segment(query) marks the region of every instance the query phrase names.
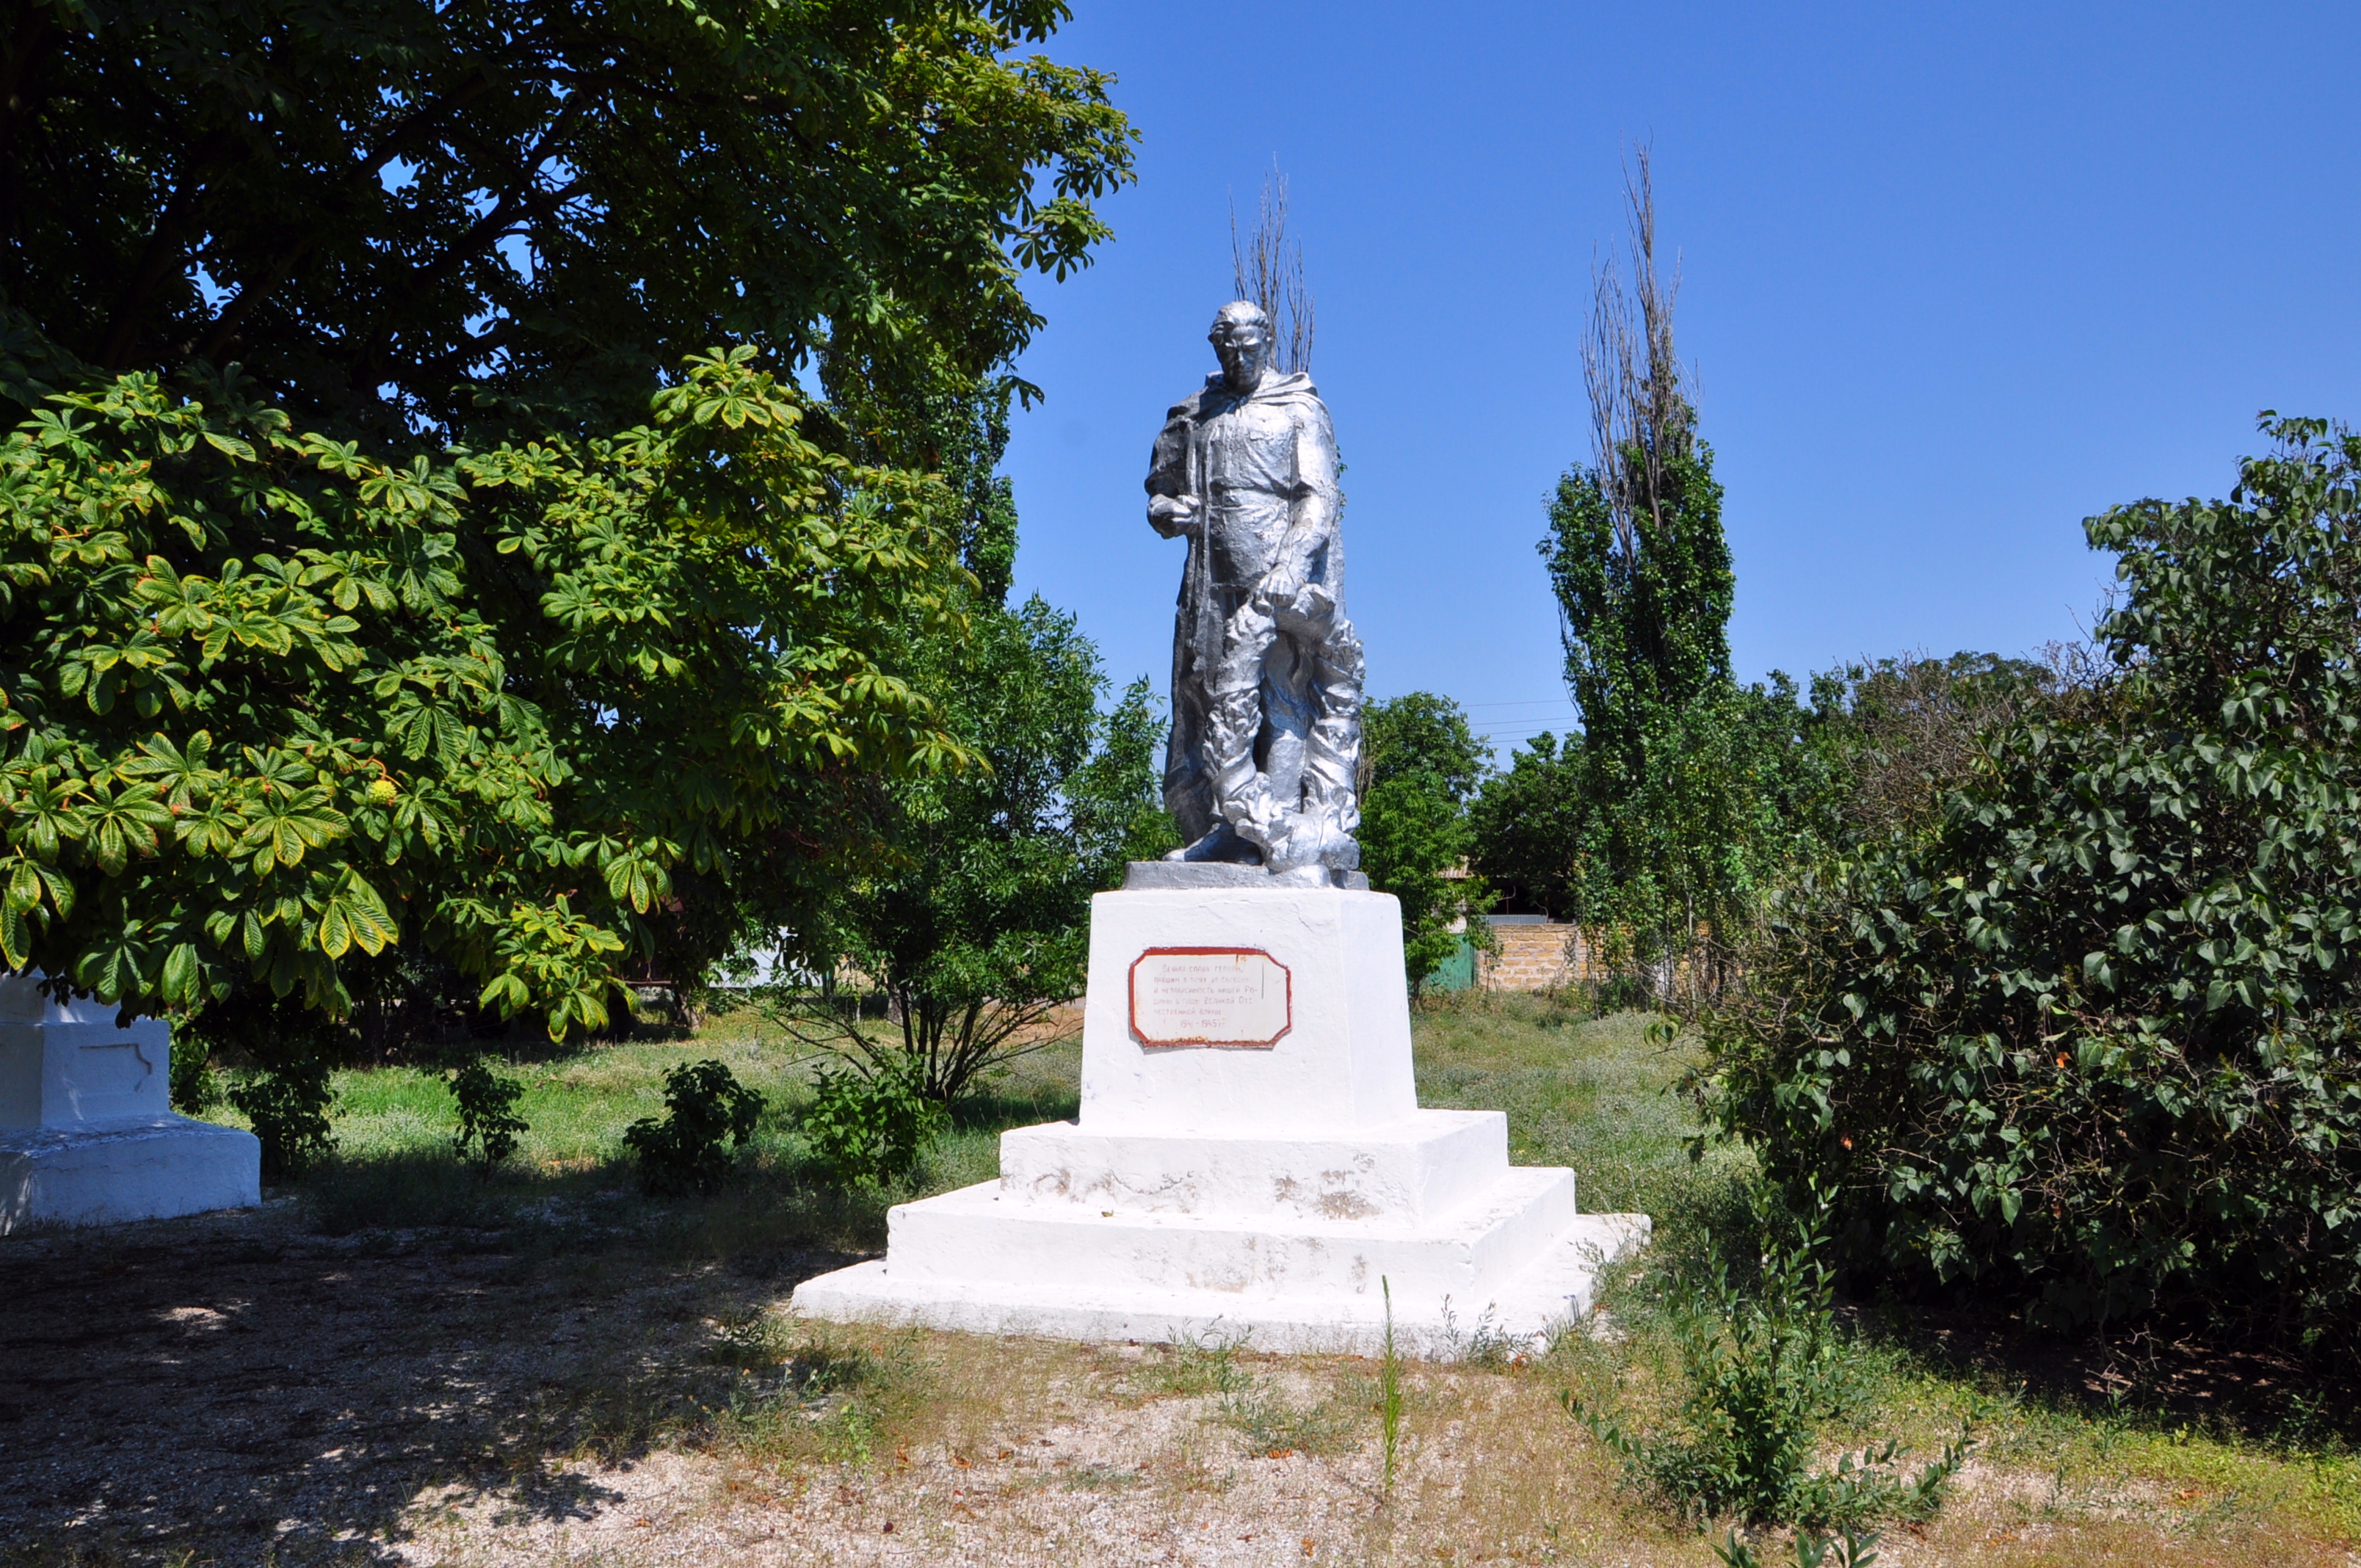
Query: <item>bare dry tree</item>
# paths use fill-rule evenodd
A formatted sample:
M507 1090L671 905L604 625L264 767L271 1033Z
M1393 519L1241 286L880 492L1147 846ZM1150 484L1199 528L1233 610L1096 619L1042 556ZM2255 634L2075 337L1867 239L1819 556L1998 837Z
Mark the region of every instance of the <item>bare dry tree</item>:
M1663 464L1690 450L1696 421L1674 345L1674 308L1679 282L1677 257L1669 280L1657 265L1650 148L1640 143L1625 169L1631 288L1628 296L1613 259L1594 265L1594 305L1583 350L1584 378L1591 412L1594 462L1614 522L1617 550L1628 560L1637 555L1636 511L1644 506L1660 523Z
M1288 181L1275 161L1261 188L1257 223L1250 239L1241 240L1234 201L1231 209L1235 297L1252 301L1263 310L1272 324L1274 359L1279 369L1289 374L1310 369L1314 327L1313 303L1305 279L1301 243L1287 238Z

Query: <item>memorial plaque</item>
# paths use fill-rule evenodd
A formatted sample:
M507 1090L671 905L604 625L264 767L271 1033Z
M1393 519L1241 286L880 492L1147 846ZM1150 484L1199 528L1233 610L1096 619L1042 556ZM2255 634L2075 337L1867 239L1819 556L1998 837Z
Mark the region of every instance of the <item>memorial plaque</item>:
M1129 970L1129 1016L1133 1036L1147 1047L1270 1047L1291 1028L1291 977L1288 969L1261 949L1224 948L1156 948L1145 950Z

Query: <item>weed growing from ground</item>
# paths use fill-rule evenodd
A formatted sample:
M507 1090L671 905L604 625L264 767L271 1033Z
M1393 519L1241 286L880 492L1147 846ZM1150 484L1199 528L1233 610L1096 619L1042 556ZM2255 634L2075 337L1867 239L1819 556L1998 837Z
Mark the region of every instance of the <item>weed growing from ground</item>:
M1142 1478L1137 1473L1111 1466L1093 1464L1075 1469L1065 1476L1063 1484L1067 1489L1093 1491L1125 1489L1138 1484Z
M817 1077L811 1100L800 1117L800 1126L821 1168L840 1182L871 1185L906 1174L917 1163L926 1144L948 1124L942 1106L922 1097L916 1058L899 1052L862 1070L851 1067L823 1069Z
M1566 1395L1567 1409L1622 1462L1628 1480L1697 1522L1732 1513L1749 1523L1797 1523L1815 1528L1845 1527L1880 1517L1929 1518L1971 1446L1965 1433L1912 1476L1898 1468L1904 1451L1894 1442L1839 1458L1833 1468L1816 1471L1810 1465L1818 1424L1842 1413L1850 1382L1834 1321L1832 1277L1825 1264L1827 1198L1802 1217L1778 1212L1766 1194L1756 1212L1763 1243L1757 1279L1741 1288L1724 1258L1675 1279L1666 1295L1686 1392L1669 1429L1635 1433L1619 1414Z
M873 1456L877 1420L866 1402L857 1396L848 1398L836 1409L832 1419L820 1423L823 1435L822 1458L857 1469L867 1469Z
M1505 1332L1497 1323L1494 1309L1488 1306L1471 1328L1462 1329L1447 1295L1442 1310L1444 1359L1483 1370L1495 1371L1523 1364L1536 1347L1536 1338Z
M765 1315L723 1325L712 1352L714 1358L741 1370L741 1380L724 1410L718 1413L717 1432L729 1445L776 1461L820 1461L864 1470L872 1464L885 1431L926 1401L934 1382L916 1334L789 1321Z
M1241 1434L1250 1453L1283 1458L1296 1453L1324 1455L1352 1449L1357 1413L1343 1401L1332 1398L1299 1404L1268 1387L1226 1395L1219 1407L1220 1418Z
M1380 1361L1379 1404L1381 1439L1381 1492L1390 1497L1396 1478L1402 1425L1403 1401L1400 1358L1397 1350L1390 1304L1389 1278L1380 1276L1385 1307L1384 1335Z
M664 1074L665 1117L639 1119L624 1131L623 1141L640 1159L643 1182L651 1193L693 1190L708 1193L719 1190L733 1173L736 1154L752 1135L765 1102L763 1094L741 1085L726 1065L715 1058L675 1067Z
M486 1171L508 1158L517 1149L518 1135L530 1130L530 1124L514 1111L525 1090L518 1079L496 1073L480 1056L452 1073L450 1083L456 1103L459 1125L450 1143L456 1155L465 1161L473 1146Z
M1172 1336L1133 1377L1134 1387L1155 1395L1182 1398L1215 1397L1208 1418L1235 1430L1251 1453L1273 1457L1341 1453L1352 1447L1359 1417L1358 1399L1350 1393L1301 1400L1269 1381L1257 1379L1241 1359L1247 1347L1244 1337L1224 1336L1218 1322L1197 1333Z
M1161 1354L1143 1369L1142 1379L1154 1392L1179 1397L1240 1394L1247 1389L1252 1380L1237 1359L1246 1338L1223 1336L1218 1321L1196 1335L1172 1335L1161 1348Z

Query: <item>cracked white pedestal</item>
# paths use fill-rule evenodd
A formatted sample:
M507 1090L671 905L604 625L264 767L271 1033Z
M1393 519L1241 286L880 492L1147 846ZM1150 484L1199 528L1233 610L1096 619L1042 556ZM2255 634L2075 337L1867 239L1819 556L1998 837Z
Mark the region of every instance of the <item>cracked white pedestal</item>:
M169 1108L170 1029L161 1020L141 1018L126 1029L115 1027L116 1008L88 1000L56 1003L41 996L34 976L0 976L0 1235L35 1224L95 1224L177 1215L259 1203L259 1144L249 1133L175 1115Z
M1416 1107L1398 903L1389 895L1336 888L1123 891L1094 899L1079 1121L1016 1129L1002 1135L1001 1179L892 1210L886 1256L805 1282L793 1299L803 1316L1080 1339L1159 1341L1212 1334L1271 1351L1375 1351L1382 1342L1389 1287L1397 1345L1407 1354L1450 1357L1488 1335L1524 1341L1585 1318L1599 1266L1648 1234L1645 1215L1580 1215L1571 1169L1510 1167L1503 1114Z

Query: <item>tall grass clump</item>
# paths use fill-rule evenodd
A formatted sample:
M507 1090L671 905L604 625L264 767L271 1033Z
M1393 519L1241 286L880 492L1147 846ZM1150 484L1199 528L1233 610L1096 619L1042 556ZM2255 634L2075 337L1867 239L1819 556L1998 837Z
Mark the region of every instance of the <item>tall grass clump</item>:
M1934 1512L1970 1446L1965 1434L1914 1473L1903 1469L1904 1450L1892 1442L1838 1456L1832 1466L1815 1466L1818 1429L1853 1401L1855 1382L1835 1317L1824 1196L1802 1215L1784 1212L1765 1194L1755 1210L1760 1249L1749 1279L1723 1257L1677 1269L1661 1292L1664 1318L1679 1365L1680 1396L1668 1419L1641 1422L1617 1406L1566 1395L1568 1412L1620 1459L1629 1483L1692 1523L1733 1517L1744 1524L1851 1529L1881 1518L1925 1519Z

